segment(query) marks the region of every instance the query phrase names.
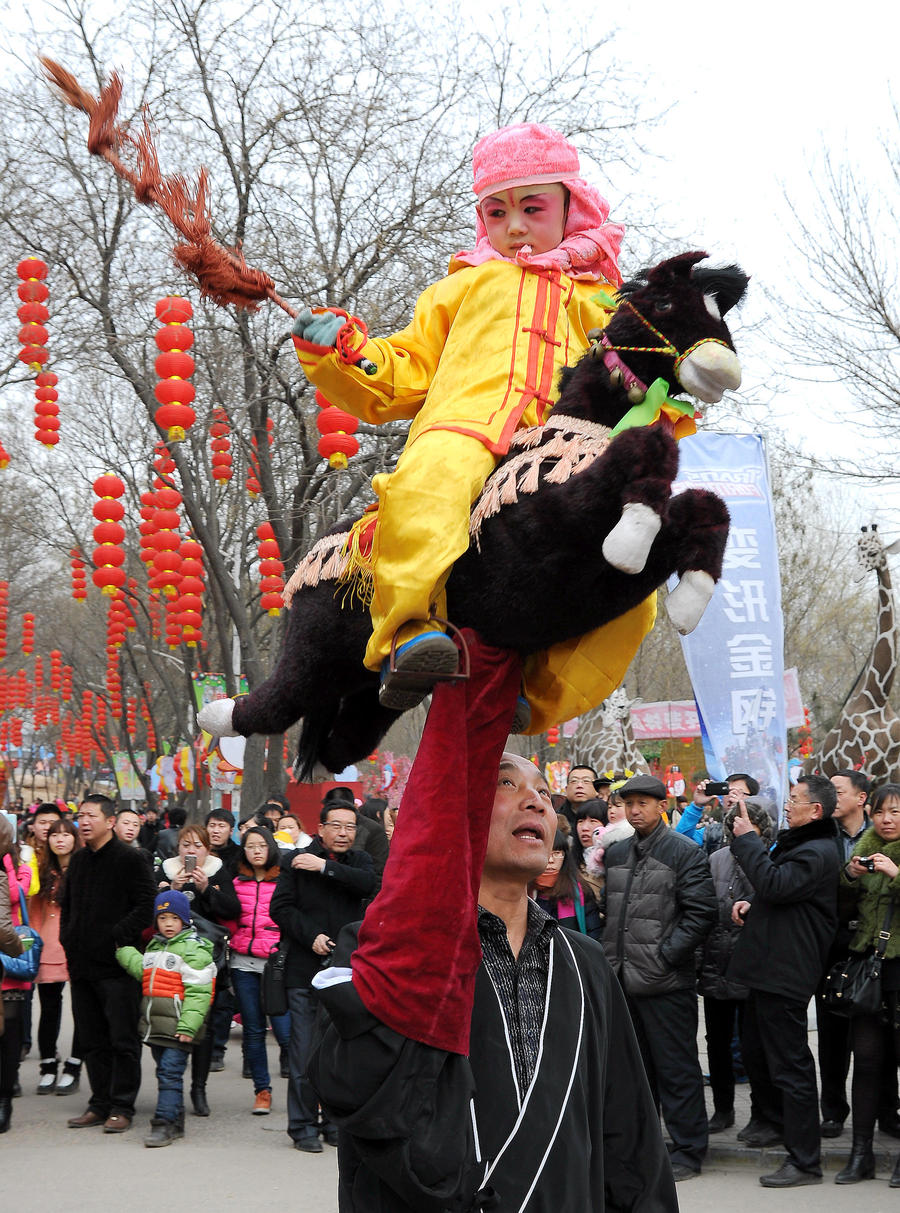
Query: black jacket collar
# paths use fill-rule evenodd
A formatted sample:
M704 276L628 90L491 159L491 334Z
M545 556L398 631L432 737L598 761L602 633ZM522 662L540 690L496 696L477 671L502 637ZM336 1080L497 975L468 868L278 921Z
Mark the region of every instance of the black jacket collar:
M777 837L776 845L772 853L773 858L778 854L791 850L808 842L824 839L834 841L834 821L830 817L813 821L793 829L788 829L780 831Z

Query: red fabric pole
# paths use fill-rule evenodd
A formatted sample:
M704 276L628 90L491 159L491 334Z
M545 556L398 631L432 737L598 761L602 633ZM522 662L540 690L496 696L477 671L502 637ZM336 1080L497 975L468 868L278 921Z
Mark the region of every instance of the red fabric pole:
M367 1009L390 1028L416 1041L453 1053L468 1054L475 977L482 958L477 926L477 902L500 760L509 732L521 681L521 659L517 653L488 646L471 630L464 631L471 662L469 680L436 685L422 739L403 797L381 891L367 911L352 962L354 985Z

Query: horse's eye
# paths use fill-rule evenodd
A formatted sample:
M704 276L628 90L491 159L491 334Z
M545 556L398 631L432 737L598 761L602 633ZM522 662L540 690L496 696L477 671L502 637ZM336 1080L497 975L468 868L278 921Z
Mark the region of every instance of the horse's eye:
M654 312L659 315L664 315L670 313L673 309L673 303L669 300L663 300L654 304Z

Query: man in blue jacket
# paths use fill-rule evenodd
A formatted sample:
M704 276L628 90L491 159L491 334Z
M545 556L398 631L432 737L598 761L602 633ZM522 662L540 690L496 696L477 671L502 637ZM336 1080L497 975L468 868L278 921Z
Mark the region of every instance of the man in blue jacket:
M822 1182L818 1096L814 1063L807 1039L807 1006L820 980L837 927L837 891L840 862L831 819L836 803L835 788L825 776L805 775L795 785L785 809L788 828L780 832L771 853L753 829L743 803L733 827L732 853L755 889L755 900L735 902L733 920L744 925L727 976L749 987L741 1050L753 1093L750 1124L739 1135L746 1144L763 1146L783 1141L789 1156L777 1172L759 1178L764 1187L782 1188Z

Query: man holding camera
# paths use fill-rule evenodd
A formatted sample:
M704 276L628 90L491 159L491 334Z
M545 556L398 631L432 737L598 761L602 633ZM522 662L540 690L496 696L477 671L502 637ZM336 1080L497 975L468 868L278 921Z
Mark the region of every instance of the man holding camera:
M781 831L770 853L752 825L742 800L733 827L732 853L755 889L754 902L736 901L732 919L743 927L727 975L749 988L741 1050L752 1090L751 1123L737 1136L748 1145L763 1146L784 1142L789 1157L776 1173L759 1178L763 1187L780 1188L822 1183L820 1131L815 1067L808 1043L807 1006L821 978L837 927L837 888L840 862L831 819L837 801L834 786L822 775L804 775L798 781L785 808L787 829Z
M325 801L322 808L318 835L309 846L285 859L270 906L271 919L281 928L282 940L289 947L284 976L291 1018L291 1036L289 1048L288 1131L296 1149L311 1153L322 1152L318 1121L318 1102L306 1076L317 1006L311 987L312 979L330 955L342 926L361 918L364 902L375 890L376 878L371 857L367 852L352 850L357 831L357 809L346 804ZM327 1144L337 1145L337 1131L326 1122L321 1129Z

